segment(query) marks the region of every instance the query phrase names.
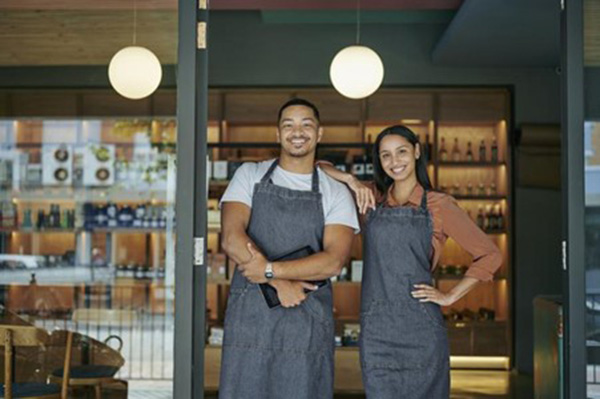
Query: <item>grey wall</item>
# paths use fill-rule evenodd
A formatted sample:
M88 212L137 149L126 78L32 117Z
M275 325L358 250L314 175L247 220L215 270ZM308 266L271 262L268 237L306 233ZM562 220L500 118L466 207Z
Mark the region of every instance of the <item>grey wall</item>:
M521 372L533 373L533 300L537 295L560 294L562 290L560 257L561 253L560 244L562 232L561 228L562 208L560 191L552 190L516 187L515 198L515 206L517 217L515 228L516 245L515 250L516 265L514 271L514 307L516 315L515 322L515 363Z
M211 86L290 86L307 85L330 86L328 74L330 62L337 51L353 42L355 35L354 26L342 24L325 25L313 24L263 24L258 13L226 13L216 12L211 15L209 34L210 67L209 72ZM362 43L376 49L382 58L385 66L384 86L401 86L498 85L515 86L515 116L517 124L523 122L536 123L558 122L560 117L559 86L560 82L554 68L531 68L513 69L445 67L441 65L434 65L431 60L431 51L445 30L445 25L411 24L401 25L379 24L367 24L362 27Z

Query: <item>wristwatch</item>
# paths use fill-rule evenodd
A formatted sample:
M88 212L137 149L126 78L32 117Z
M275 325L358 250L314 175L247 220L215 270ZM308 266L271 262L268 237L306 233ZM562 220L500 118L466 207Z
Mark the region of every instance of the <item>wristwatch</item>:
M266 279L271 280L269 279L273 279L274 275L273 270L273 264L270 262L269 261L266 265L264 274Z

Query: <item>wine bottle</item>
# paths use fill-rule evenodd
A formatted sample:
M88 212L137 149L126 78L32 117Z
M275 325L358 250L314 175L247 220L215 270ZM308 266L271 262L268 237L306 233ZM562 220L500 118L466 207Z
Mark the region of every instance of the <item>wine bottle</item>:
M485 216L483 212L483 207L480 205L479 204L478 211L476 222L477 226L481 229L484 229L485 227Z
M474 158L473 157L472 147L472 143L469 141L467 145L466 160L468 162L473 162Z
M458 138L454 138L454 143L452 151L452 160L455 162L459 162L461 159L461 155L458 142Z
M439 153L439 157L440 161L444 162L448 160L448 153L445 147L445 138L441 138L441 141Z
M494 163L498 162L498 147L496 138L493 138L492 144L491 147L491 162L495 162Z
M497 220L496 224L498 229L503 229L504 227L504 218L502 209L501 205L498 205L498 210L496 214Z
M486 162L487 158L486 153L486 147L484 139L483 141L482 139L479 148L479 161L482 162Z
M495 208L489 205L487 219L488 220L487 227L488 230L495 230L497 227L497 219L495 211Z

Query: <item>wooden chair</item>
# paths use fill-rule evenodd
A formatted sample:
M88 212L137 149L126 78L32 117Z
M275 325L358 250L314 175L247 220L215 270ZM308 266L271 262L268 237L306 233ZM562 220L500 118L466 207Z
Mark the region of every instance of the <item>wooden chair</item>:
M96 399L102 399L102 387L115 384L121 384L124 382L114 377L124 363L124 360L118 351L105 344L111 339L117 339L122 347L122 340L117 336L111 336L103 343L85 335L74 333L73 344L74 350L81 351L85 344L94 354L94 358L92 364L71 365L68 375L68 386L73 387L84 387L93 388ZM65 380L64 373L65 368L58 368L51 371L50 381L57 383L64 384ZM64 335L70 332L58 330L52 333L52 341L57 342L64 342ZM75 358L78 357L76 353Z
M11 325L0 325L0 335L3 339L0 341L0 345L4 346L5 366L5 379L4 384L0 392L0 397L7 399L67 399L71 352L72 346L72 332L68 333L66 339L66 349L64 361L64 367L65 373L62 384L45 383L35 382L27 382L17 383L13 382L15 371L13 368L15 361L14 347L42 347L48 342L49 336L46 331L33 326Z

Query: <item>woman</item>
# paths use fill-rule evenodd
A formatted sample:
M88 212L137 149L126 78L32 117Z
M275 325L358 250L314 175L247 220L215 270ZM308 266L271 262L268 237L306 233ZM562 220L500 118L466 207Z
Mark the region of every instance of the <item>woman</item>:
M433 191L416 135L408 127L398 125L387 128L380 133L374 145L373 155L375 180L379 200L377 202L369 189L356 180L352 175L338 171L330 165L321 165L324 171L333 177L348 184L355 193L360 212L364 214L364 269L362 282L360 351L364 385L368 398L438 399L449 398L449 354L447 333L440 307L452 305L471 290L480 281L490 281L502 262L500 251L457 204L451 196ZM462 280L448 292L442 292L432 286L432 271L438 260L447 237L452 238L473 256L473 263Z

